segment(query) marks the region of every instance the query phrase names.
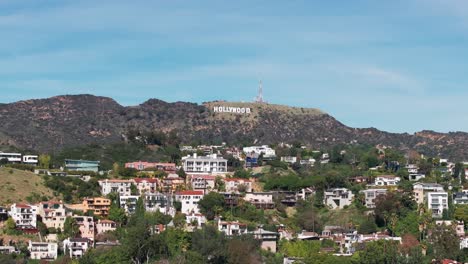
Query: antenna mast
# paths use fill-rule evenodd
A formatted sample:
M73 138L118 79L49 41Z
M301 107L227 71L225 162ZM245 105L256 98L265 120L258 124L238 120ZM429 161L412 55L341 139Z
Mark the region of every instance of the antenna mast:
M260 80L259 83L258 94L255 101L257 103L264 103L263 96L263 89L262 80Z

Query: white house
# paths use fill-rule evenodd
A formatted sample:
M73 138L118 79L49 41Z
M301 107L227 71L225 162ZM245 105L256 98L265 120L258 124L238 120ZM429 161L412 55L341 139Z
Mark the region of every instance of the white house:
M419 170L419 167L415 164L409 164L404 168L406 168L409 174L418 174Z
M128 195L124 196L119 196L120 208L123 208L127 214L131 214L134 213L136 208L137 202L140 197L141 196L135 195Z
M246 234L247 232L247 225L239 222L237 221L224 221L218 220L218 231L223 232L225 235L230 236Z
M122 196L131 195L131 186L134 181L132 180L125 180L111 179L107 179L105 180L101 180L100 179L99 184L101 188L101 194L105 196L113 192L117 193Z
M252 193L254 192L250 193L246 193L244 199L245 201L249 202L254 205L258 209L273 209L275 205L273 201L273 192L258 192Z
M332 209L343 209L345 205L346 206L347 206L351 205L354 194L349 190L345 188L333 188L335 189L330 189L324 192L324 204Z
M186 222L187 224L191 224L196 223L197 228L198 227L201 227L206 224L207 219L206 218L203 214L189 213L191 214L186 215Z
M300 165L307 165L314 166L314 165L316 161L314 158L310 158L308 159L301 159L300 161Z
M467 248L468 248L468 236L466 237L464 237L460 239L460 250Z
M454 193L453 196L453 203L456 204L468 204L468 194L467 190L463 190L462 192Z
M413 184L413 192L414 198L417 204L423 204L425 199L428 192L443 192L444 190L442 185L435 183L417 183Z
M387 189L368 189L360 191L365 194L365 206L370 209L375 208L375 200L378 196L385 195L386 195L387 191Z
M166 194L160 193L145 193L144 195L145 209L146 211L153 212L158 211L164 214L174 216L175 214L175 209L172 202L171 196Z
M388 175L383 175L381 176L377 176L375 179L375 186L395 186L400 182L401 178L399 177Z
M203 197L204 196L203 191L194 191L186 190L188 191L183 191L177 192L175 196L175 200L181 202L182 208L181 207L181 212L185 214L195 213L199 213L198 203Z
M29 205L21 203L16 203L11 205L9 214L15 222L17 227L19 228L23 228L27 229L36 228L37 218L37 206Z
M425 178L425 174L415 174L411 173L410 175L409 173L409 180L412 181L418 181L424 178Z
M283 156L282 158L281 156L281 161L292 164L292 163L296 163L297 161L297 157L293 156Z
M22 157L21 153L5 153L0 151L0 160L5 159L9 162L7 163L21 163L22 159Z
M239 192L239 187L244 188L243 192L251 192L252 190L252 183L251 181L247 179L235 178L225 178L224 180L225 184L225 188L226 192Z
M276 155L275 150L271 148L267 145L262 145L264 146L255 146L245 147L243 148L243 152L247 154L248 153L255 153L259 155L262 155L263 153L263 158L266 159L271 159L276 157Z
M182 158L182 164L183 168L186 173L204 173L221 174L227 172L227 160L214 154L206 156L197 156L197 154L193 154L193 156L188 155L188 156Z
M86 238L69 238L63 241L63 248L64 252L68 252L70 258L81 258L93 245L93 241L90 240Z
M28 249L30 253L30 257L31 259L40 260L55 260L57 259L58 251L58 247L57 243L39 242L35 242L29 241Z
M23 155L22 157L22 161L24 164L33 165L37 165L38 163L38 156L36 155Z
M441 218L443 214L444 209L448 210L448 193L446 192L428 192L427 195L427 199L428 209L432 211L432 216L436 218Z

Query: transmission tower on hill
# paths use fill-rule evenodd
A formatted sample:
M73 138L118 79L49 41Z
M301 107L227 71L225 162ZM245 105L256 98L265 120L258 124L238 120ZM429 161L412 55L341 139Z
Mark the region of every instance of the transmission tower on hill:
M263 89L262 80L260 80L259 83L258 94L255 99L255 102L258 103L265 103L264 99L263 98Z

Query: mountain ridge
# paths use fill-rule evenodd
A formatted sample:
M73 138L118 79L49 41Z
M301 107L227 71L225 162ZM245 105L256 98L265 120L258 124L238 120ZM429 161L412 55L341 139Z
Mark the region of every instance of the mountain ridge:
M314 148L330 147L337 144L349 144L356 143L376 145L380 144L396 148L404 151L415 150L427 155L442 156L456 160L464 160L468 158L468 133L459 131L455 132L443 133L427 130L420 131L413 134L384 132L375 128L353 128L345 125L320 109L288 106L272 104L218 101L206 102L200 104L188 102L168 102L158 99L149 99L139 105L131 106L122 106L112 98L87 94L82 95L63 95L40 99L33 99L4 104L0 104L0 118L2 122L0 129L0 144L10 145L42 152L52 152L68 147L96 143L115 143L124 140L129 131L159 131L167 133L174 131L187 144L193 142L205 143L226 142L233 144L273 144L281 142L289 143L298 141ZM214 112L216 106L223 106L239 108L251 108L250 113Z

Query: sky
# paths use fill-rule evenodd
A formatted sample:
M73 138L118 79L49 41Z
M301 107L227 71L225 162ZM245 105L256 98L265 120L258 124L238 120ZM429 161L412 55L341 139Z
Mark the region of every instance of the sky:
M257 93L259 79L263 81L264 98L270 103L319 108L348 126L357 127L373 127L392 132L414 132L423 130L450 131L468 131L468 109L465 102L468 98L468 0L319 1L310 0L302 1L241 1L137 1L0 0L0 103L67 94L92 94L111 97L123 105L137 105L151 98L156 98L170 102L187 101L200 103L213 100L252 101Z

